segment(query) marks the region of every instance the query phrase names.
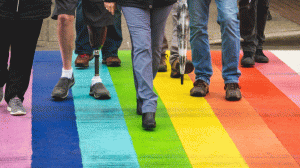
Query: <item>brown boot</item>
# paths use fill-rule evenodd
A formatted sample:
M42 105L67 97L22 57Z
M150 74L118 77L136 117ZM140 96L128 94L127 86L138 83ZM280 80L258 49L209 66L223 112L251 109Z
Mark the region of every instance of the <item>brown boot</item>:
M167 71L167 67L166 60L167 54L163 53L161 56L161 58L159 66L158 72L166 72Z
M89 61L93 59L94 56L91 54L82 54L78 55L75 61L75 67L82 67L86 68L84 67L89 67Z
M110 67L119 67L121 63L121 60L117 57L119 56L112 56L110 57L109 57L102 61L103 64L105 64Z
M208 92L209 94L209 86L205 81L198 79L195 83L194 81L194 86L190 91L190 95L196 97L203 97L207 95Z
M171 68L171 78L180 78L179 60L179 58L178 58L172 63ZM191 61L189 60L187 60L185 68L185 74L191 73L194 69L194 67Z

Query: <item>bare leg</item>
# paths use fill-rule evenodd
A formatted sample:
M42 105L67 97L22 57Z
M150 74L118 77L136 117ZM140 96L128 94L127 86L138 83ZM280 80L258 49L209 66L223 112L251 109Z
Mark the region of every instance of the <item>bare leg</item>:
M74 16L70 15L63 14L58 16L58 21L57 30L58 40L59 42L62 59L63 64L63 68L66 70L70 70L72 65L72 57L74 37Z
M58 16L58 20L57 31L58 38L63 65L63 69L62 76L59 80L57 84L55 86L51 94L52 98L56 100L62 100L66 98L68 96L69 90L75 83L72 71L72 52L74 40L74 16L63 14L62 14ZM71 77L69 73L72 73Z

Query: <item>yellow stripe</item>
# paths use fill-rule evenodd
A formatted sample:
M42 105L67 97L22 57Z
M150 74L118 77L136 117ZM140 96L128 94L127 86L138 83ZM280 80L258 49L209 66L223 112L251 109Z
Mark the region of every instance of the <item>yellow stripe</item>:
M245 161L237 149L235 145L215 115L210 106L204 98L199 98L191 97L189 94L193 84L188 75L185 75L184 81L184 85L180 85L180 79L176 79L170 78L170 66L168 63L168 72L159 72L154 81L154 86L156 90L163 102L185 150L190 161L194 168L195 167L248 167ZM157 127L159 127L159 123L157 123Z

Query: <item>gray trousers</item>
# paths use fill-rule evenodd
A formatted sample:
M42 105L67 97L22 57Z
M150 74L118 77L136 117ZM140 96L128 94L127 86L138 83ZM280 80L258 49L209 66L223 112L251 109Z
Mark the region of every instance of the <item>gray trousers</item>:
M151 112L156 112L157 104L157 99L158 97L155 93L153 89L153 80L157 73L160 61L161 55L162 44L164 35L164 31L167 19L173 5L164 8L148 9L143 9L132 7L128 7L122 6L122 11L126 20L130 35L132 44L132 59L134 78L135 85L137 97L138 101L142 102L142 113Z
M171 44L170 53L169 61L171 65L179 56L178 49L178 39L177 32L178 16L179 18L178 14L177 9L178 11L178 2L174 4L173 3L173 7L171 11L172 17L173 26L172 31L172 40ZM162 53L165 53L168 48L168 45L166 37L164 35L164 38L162 48ZM188 16L187 16L188 18L190 17ZM189 38L189 35L188 36Z

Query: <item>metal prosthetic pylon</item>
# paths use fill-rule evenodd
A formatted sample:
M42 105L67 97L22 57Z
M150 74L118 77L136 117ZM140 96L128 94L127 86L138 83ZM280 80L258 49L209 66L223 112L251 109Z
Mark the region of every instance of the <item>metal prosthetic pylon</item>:
M95 76L94 78L100 77L99 72L99 65L100 51L102 48L106 39L107 27L96 27L88 25L89 41L91 46L94 50L95 64ZM97 82L93 84L92 84L90 88L90 95L97 99L109 99L112 97L111 96L108 90L107 90L102 82Z

